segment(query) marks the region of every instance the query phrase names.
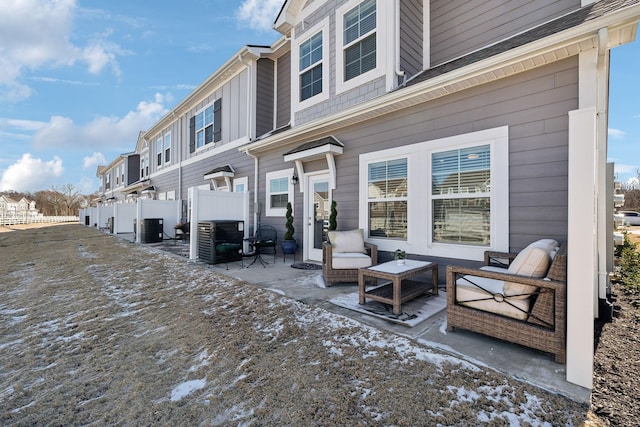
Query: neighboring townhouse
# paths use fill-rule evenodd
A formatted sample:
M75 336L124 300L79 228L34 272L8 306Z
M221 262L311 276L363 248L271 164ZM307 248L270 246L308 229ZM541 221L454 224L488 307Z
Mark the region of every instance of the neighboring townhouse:
M0 225L6 221L27 221L39 216L39 212L34 201L30 201L23 197L18 201L15 200L5 195L0 195Z
M413 256L445 264L476 264L487 250L517 251L541 237L568 243L567 380L591 388L594 318L598 316L598 300L606 299L607 263L612 237L608 199L606 154L609 64L610 49L635 40L640 10L640 0L485 1L441 0L286 0L273 26L284 36L271 46L245 46L154 126L140 135L135 153L140 156L140 179L124 191L153 187L158 198L183 200L184 218L189 218L188 188L199 187L217 191L251 191L253 224L272 224L283 234L287 201L293 204L298 249L304 260L320 261L331 201L337 201L339 229L363 228L366 239L388 254L400 248ZM100 170L104 196L112 189L114 164Z
M140 171L140 155L136 153L126 153L119 156L106 166L98 166L96 174L100 181L99 196L99 203L108 204L127 202L132 201L123 190L135 182L139 181Z

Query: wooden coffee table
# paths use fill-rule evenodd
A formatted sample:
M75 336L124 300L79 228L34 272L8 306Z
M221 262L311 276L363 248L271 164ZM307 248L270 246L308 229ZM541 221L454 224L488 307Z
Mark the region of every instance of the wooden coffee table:
M434 296L438 294L438 263L413 260L406 260L404 265L398 265L395 260L374 266L359 269L359 304L365 304L367 298L392 305L394 314L401 315L401 304L423 294L430 293ZM365 287L368 278L389 280L392 282L367 291ZM410 279L415 276L428 271L432 272L431 284Z

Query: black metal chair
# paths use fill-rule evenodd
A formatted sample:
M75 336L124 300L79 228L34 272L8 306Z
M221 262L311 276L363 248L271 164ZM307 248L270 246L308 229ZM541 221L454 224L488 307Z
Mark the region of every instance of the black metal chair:
M261 255L267 250L273 250L274 264L276 260L277 250L276 248L277 244L277 231L273 226L267 225L260 225L253 238L248 239L254 250L255 257L251 264L247 267L253 265L256 261L260 261L264 268L265 262Z

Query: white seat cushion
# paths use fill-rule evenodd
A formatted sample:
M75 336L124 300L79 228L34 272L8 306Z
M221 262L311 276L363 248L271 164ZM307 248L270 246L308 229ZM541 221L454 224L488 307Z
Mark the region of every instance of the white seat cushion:
M372 264L371 259L368 255L361 253L349 253L340 252L336 253L333 253L332 260L332 269L355 269L365 267L370 267Z
M332 247L332 252L337 253L366 253L366 249L364 245L363 229L355 229L357 230L343 231L328 231L328 237Z
M505 298L504 302L499 302L492 298L489 294L465 281L462 278L457 280L456 293L456 301L463 305L485 311L520 320L526 320L528 317L528 312L530 304L530 298L522 299ZM491 279L483 278L483 287L489 291L488 287L495 288L501 288L505 282L494 280L495 284L491 286L486 286ZM480 278L474 277L472 280L477 283Z

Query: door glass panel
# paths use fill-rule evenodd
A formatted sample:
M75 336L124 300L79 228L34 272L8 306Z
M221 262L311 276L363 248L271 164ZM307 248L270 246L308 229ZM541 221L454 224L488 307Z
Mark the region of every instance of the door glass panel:
M314 199L313 208L313 221L314 249L322 249L322 242L326 240L329 222L329 212L330 206L328 186L328 181L323 181L313 183L313 195Z

